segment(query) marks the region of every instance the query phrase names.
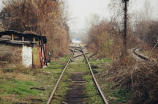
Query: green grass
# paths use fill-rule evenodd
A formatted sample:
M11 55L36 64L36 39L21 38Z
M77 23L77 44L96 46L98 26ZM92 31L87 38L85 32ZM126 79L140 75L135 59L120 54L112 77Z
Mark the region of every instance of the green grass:
M111 104L128 104L128 100L130 99L130 90L126 89L124 89L112 88L113 84L112 82L107 82L103 84L102 85L100 81L100 83L101 87L104 94L106 98L109 102Z
M97 80L100 85L101 88L105 96L108 100L110 104L128 104L128 101L130 97L130 92L128 89L124 89L112 88L113 84L114 83L109 82L105 82L106 76L106 71L108 67L107 64L112 64L112 59L108 58L101 59L99 60L94 58L90 60L90 64L93 65L95 65L99 67L98 69L94 69L92 70L96 70L100 73L96 74L96 76ZM52 103L53 104L58 104L66 102L66 98L65 97L67 93L68 89L71 84L71 81L69 80L71 77L71 73L76 72L89 72L89 68L85 62L83 62L83 59L77 60L78 62L78 63L74 61L73 63L72 61L66 70L65 76L62 78L62 82L59 84L59 88L57 88L61 90L57 90L55 97ZM90 74L91 73L87 73L89 74L83 76L83 79L85 79L87 83L85 83L85 92L86 96L85 101L84 103L89 104L103 104L102 99L99 94L98 90L97 90ZM61 68L59 64L54 63L49 67ZM53 71L53 73L58 73L58 70L57 72ZM104 82L106 83L103 83Z
M44 69L60 69L64 66L61 66L61 63L55 62L51 62L49 66L46 68Z
M4 73L9 72L13 72L13 69L1 69Z
M88 104L86 103L91 104L104 104L100 95L94 83L90 74L91 73L88 74L84 76L83 75L83 79L85 79L87 83L85 85L86 90L85 88L86 95L88 98L88 100L87 98L85 103Z
M106 81L106 72L109 67L106 65L112 64L112 59L108 58L106 58L98 60L93 58L93 59L90 60L91 65L95 65L99 67L99 69L93 69L98 71L100 72L96 74L96 78L106 98L109 102L111 104L128 104L128 100L130 99L130 90L126 89L120 89L111 87L113 86L113 83L111 82ZM103 83L104 82L106 83Z
M17 102L22 103L28 103L41 104L45 104L47 101L54 87L56 82L60 75L66 62L68 57L64 57L57 62L51 62L49 67L48 67L44 69L22 69L22 68L6 70L8 69L2 69L3 73L3 76L0 76L0 104L13 104ZM20 80L16 79L16 74L15 75L10 77L6 74L15 74L13 73L20 73L23 75L28 75L26 76L35 79L33 80ZM33 87L38 88L44 88L44 90L33 89L29 89ZM5 98L9 98L9 100L5 100ZM14 95L11 97L9 96Z
M46 103L51 93L66 63L69 58L67 55L66 57L64 57L60 58L60 60L56 62L52 61L48 67L44 69L24 69L19 67L18 69L1 69L4 75L0 77L0 104L13 104L17 102L22 103L47 104ZM100 60L94 58L90 60L90 64L98 66L99 68L93 70L96 70L100 73L96 74L96 75L100 85L106 97L110 102L112 104L126 104L130 96L130 91L126 89L111 89L112 83L109 83L105 82L105 78L106 78L105 74L106 70L106 64L111 64L112 60L109 58L100 59ZM65 95L67 94L68 88L72 83L70 79L71 77L71 73L76 72L89 72L89 71L88 65L85 63L85 59L83 62L83 58L76 60L75 58L74 61L78 61L78 63L72 61L66 70L65 75L62 79L62 83L60 83L58 89L60 89L61 90L57 90L56 95L52 103L53 104L57 104L64 103L66 100ZM88 82L86 83L85 84L85 91L87 98L85 103L92 104L102 104L102 100L98 94L98 92L95 86L91 76L90 73L87 74L82 77ZM21 80L15 79L16 75L11 77L7 75L8 73L12 74L13 73L20 73L28 76L29 77L35 79L33 80ZM32 87L40 88L44 88L44 91L33 89L31 90ZM3 99L6 97L13 98L16 100L11 99L7 101ZM11 97L9 96L14 95ZM35 100L30 100L33 99Z
M95 71L101 72L107 67L106 64L111 64L112 63L112 59L110 58L105 58L98 60L100 59L97 59L93 58L89 60L89 62L93 70L97 70ZM97 69L93 69L92 65L93 66L97 66L98 68Z
M4 95L11 94L15 94L20 96L21 97L25 97L31 95L39 95L39 93L35 91L31 90L30 89L31 86L35 86L37 84L35 82L27 81L21 81L16 80L9 82L10 81L6 82L8 83L2 84L0 88L5 90L4 94L3 92Z
M69 65L68 70L68 71L75 72L88 72L88 70L89 72L88 67L86 63L74 63L76 64L73 63Z
M115 89L115 91L113 93L114 96L118 98L114 101L113 102L112 100L113 104L116 104L121 103L119 104L124 103L128 102L127 101L130 97L130 90L126 89Z
M40 95L40 92L36 91L37 90L33 90L29 89L33 86L36 86L37 84L36 82L32 81L23 81L13 80L3 79L5 80L1 80L0 89L0 98L3 97L1 98L6 97L10 97L8 96L13 95L16 97L13 99L17 99L21 100L26 98L31 95L32 96L36 96ZM16 101L6 101L0 100L0 103L11 104L15 102ZM23 101L21 102L26 102L24 101Z
M71 84L71 82L69 80L71 76L71 74L67 72L66 72L61 81L62 82L60 82L55 95L53 98L53 102L52 100L51 104L60 104L64 102L65 100L66 102L66 97L65 99L68 89L68 88Z
M64 75L60 83L59 84L58 88L57 89L56 93L52 102L52 104L60 104L66 102L66 96L69 89L69 85L70 87L72 83L71 80L71 73L74 72L85 72L88 67L86 64L87 63L77 63L74 62L70 63L66 70Z
M94 63L98 64L105 63L109 63L113 60L110 58L108 58L98 59L93 58L89 60L90 63Z
M94 83L91 75L90 72L89 68L86 62L85 63L85 59L83 63L83 59L80 59L82 60L77 63L73 63L69 66L69 70L72 69L74 69L70 71L79 72L88 72L88 74L84 75L83 78L86 82L84 86L85 88L85 90L86 98L84 103L89 104L103 104L102 99L98 93L99 93ZM95 58L94 60L90 61L92 62L96 62Z
M81 56L79 59L75 58L73 63L72 61L67 68L66 71L65 75L62 79L62 81L59 85L59 88L57 88L61 90L57 90L55 97L52 103L53 104L60 104L66 102L66 98L65 97L67 93L70 89L69 90L69 85L70 87L72 83L70 79L71 79L71 73L80 72L84 72L89 74L83 76L83 79L86 79L84 80L88 82L84 85L85 89L86 98L84 103L89 104L103 104L102 100L99 94L98 93L98 92L92 79L91 76L88 65L87 64L83 59Z

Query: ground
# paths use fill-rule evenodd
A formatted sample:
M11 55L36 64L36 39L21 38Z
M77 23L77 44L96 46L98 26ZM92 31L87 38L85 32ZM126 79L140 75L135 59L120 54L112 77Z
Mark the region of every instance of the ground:
M54 61L52 60L50 64L47 68L43 69L27 69L20 67L12 69L9 68L5 69L0 69L0 104L7 104L24 103L45 104L47 101L64 67L66 63L69 58L69 56L65 56L67 57L63 57L58 60ZM73 62L71 62L66 71L65 75L62 79L62 83L59 84L59 86L52 103L55 104L68 103L72 104L69 102L77 101L76 104L81 104L80 101L83 104L101 104L103 103L101 98L97 90L90 74L88 66L85 61L83 57L83 56L73 59ZM126 97L125 97L120 94L124 94L124 90L114 89L111 88L110 84L105 82L106 77L105 74L107 69L113 61L109 58L99 59L92 58L91 60L90 58L90 63L94 72L98 82L99 82L100 86L109 102L112 102L112 104L118 104L116 103L122 104L126 101ZM74 56L81 54L81 53L77 52ZM78 99L74 100L75 95Z
M65 58L61 58L60 61L56 62L52 61L49 67L48 67L44 69L26 69L21 67L12 69L0 69L0 103L3 104L22 103L27 103L44 104L46 103L55 84L58 78L62 71L62 69L68 58L69 57L63 57Z

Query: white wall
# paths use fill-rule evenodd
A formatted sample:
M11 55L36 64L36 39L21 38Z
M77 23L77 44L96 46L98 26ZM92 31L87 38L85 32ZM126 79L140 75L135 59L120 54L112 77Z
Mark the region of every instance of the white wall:
M29 47L25 45L23 45L22 52L22 61L23 65L27 67L31 67L32 65L32 47Z

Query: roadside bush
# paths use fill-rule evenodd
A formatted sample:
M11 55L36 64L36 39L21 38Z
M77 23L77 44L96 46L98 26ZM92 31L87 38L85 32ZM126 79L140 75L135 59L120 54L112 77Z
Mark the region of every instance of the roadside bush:
M149 0L146 0L145 5L144 3L143 13L142 10L137 14L133 15L128 13L127 26L127 34L126 41L127 43L125 48L125 44L123 43L124 39L124 25L123 27L124 21L124 4L119 0L111 0L110 6L109 10L113 12L112 13L111 21L104 21L98 22L94 25L95 24L92 24L88 32L90 38L88 47L91 52L97 53L97 58L109 57L113 59L111 67L107 70L106 71L106 75L102 74L103 78L102 79L106 78L107 83L110 83L110 86L115 90L119 89L119 91L122 89L128 89L128 91L127 92L123 90L123 94L118 94L121 95L130 95L130 98L126 98L129 100L128 103L133 104L157 104L158 102L158 87L157 89L158 84L157 79L158 81L158 75L157 52L158 52L157 45L157 39L158 31L157 33L158 22L154 20L153 20L149 17L153 17L148 13L150 13L151 7ZM133 57L133 52L129 51L137 48L140 50L142 50L141 53L149 57L149 61L140 61ZM117 92L115 97L119 97L117 94L121 92ZM151 62L152 58L156 58L153 61L152 60ZM117 98L112 98L117 101ZM132 3L127 4L130 6ZM108 34L104 34L105 32ZM111 98L111 95L107 95L110 96ZM107 43L110 42L110 44ZM147 8L145 7L148 6ZM104 85L106 84L101 84Z
M122 46L122 40L121 35L118 35L119 32L114 29L113 24L112 22L106 21L102 21L97 24L92 26L91 27L88 32L89 38L88 49L89 51L94 53L97 54L97 58L99 58L99 59L108 57L113 58L116 56L119 56L123 53L121 52L123 47Z
M109 69L107 73L108 77L106 81L111 82L112 82L115 84L111 87L116 88L118 88L123 89L121 88L130 89L131 91L130 102L133 104L154 104L158 103L158 87L157 89L158 84L157 79L158 81L158 64L152 61L149 61L137 63L135 59L133 59L130 57L127 58L123 61L118 61L113 64L112 68Z

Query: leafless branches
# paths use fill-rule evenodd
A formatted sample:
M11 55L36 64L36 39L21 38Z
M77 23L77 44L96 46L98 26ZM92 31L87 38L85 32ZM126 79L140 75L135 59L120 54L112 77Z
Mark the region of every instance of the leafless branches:
M68 33L69 29L69 28L66 22L67 22L68 18L68 11L65 9L67 8L63 1L55 0L10 0L4 0L3 2L5 5L4 9L2 11L3 16L3 20L4 28L7 30L14 30L22 32L27 31L32 31L38 34L41 34L47 36L48 42L48 50L53 52L55 56L56 55L63 55L61 51L63 50L64 51L68 47L69 37ZM56 51L58 50L59 52ZM58 48L59 46L59 50Z
M137 48L141 49L144 53L144 54L149 56L150 58L151 59L141 62L143 61L138 61L132 57L131 53L128 54L124 57L122 57L123 41L123 8L123 4L121 0L111 0L109 7L112 16L110 21L104 20L91 25L91 26L88 32L90 39L89 43L88 48L95 53L97 53L97 58L109 57L113 59L113 63L111 66L111 68L106 71L106 75L107 82L112 82L114 85L111 87L114 88L126 89L130 90L130 94L131 94L129 101L133 104L153 104L158 103L158 90L156 86L158 85L157 81L158 79L158 74L157 53L158 52L157 45L158 29L157 31L158 26L158 22L151 17L153 8L152 7L149 0L146 0L144 7L142 10L133 12L134 13L129 14L128 19L127 30L127 48L130 49ZM152 58L156 58L153 62Z

